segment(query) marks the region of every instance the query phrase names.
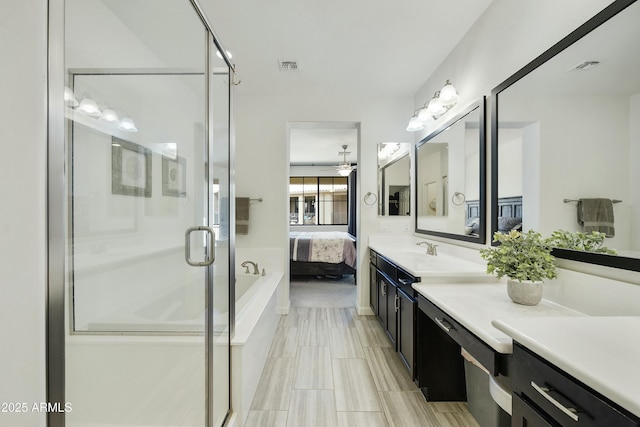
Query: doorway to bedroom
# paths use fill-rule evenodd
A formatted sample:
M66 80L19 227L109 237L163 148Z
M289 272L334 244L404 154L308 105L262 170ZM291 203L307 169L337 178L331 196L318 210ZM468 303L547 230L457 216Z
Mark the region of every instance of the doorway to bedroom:
M289 220L290 262L290 299L292 307L356 307L356 274L357 168L359 137L359 122L291 122L289 126Z

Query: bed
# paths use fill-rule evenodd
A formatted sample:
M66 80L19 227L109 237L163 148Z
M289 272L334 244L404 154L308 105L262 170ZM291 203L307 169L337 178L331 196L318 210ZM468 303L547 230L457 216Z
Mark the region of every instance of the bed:
M323 231L315 232L292 232L290 234L290 275L338 276L356 274L356 239L346 232Z
M512 230L522 231L522 196L517 196L513 197L504 197L498 199L497 226L499 233L507 233ZM465 234L477 236L478 234L480 217L479 200L466 201Z

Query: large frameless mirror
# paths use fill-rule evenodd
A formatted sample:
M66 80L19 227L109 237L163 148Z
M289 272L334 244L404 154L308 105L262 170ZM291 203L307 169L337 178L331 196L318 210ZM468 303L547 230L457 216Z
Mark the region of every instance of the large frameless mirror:
M640 178L638 164L640 160L640 56L636 54L640 36L640 3L626 0L615 2L493 90L492 167L492 231L506 232L514 227L519 220L523 230L535 229L546 236L557 234L555 254L560 257L631 270L640 271L640 195L634 185ZM593 242L590 235L593 230L607 235L602 243Z
M410 173L411 163L410 154L411 144L407 143L387 142L378 144L378 215L383 216L409 216L411 213L411 190Z
M485 131L484 98L425 137L416 147L416 232L426 234L479 243L484 243L485 239Z

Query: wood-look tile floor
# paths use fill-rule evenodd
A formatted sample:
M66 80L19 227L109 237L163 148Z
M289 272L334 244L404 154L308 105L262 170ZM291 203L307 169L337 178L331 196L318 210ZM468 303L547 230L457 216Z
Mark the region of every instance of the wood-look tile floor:
M464 403L427 402L411 379L375 316L359 316L353 307L332 307L328 308L294 307L288 316L282 317L250 411L245 423L245 427L397 427L479 427Z

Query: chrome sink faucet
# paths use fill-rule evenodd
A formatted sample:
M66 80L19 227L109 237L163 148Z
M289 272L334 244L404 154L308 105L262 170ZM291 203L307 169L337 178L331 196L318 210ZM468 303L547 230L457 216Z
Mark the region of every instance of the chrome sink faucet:
M254 275L258 275L260 274L258 264L254 262L250 261L244 261L241 265L241 266L246 268L245 273L248 274L249 274L249 265L252 265L254 270L253 273Z
M419 246L419 245L426 244L427 246L427 252L425 252L429 255L437 256L437 246L439 245L426 241L421 241L415 244Z

